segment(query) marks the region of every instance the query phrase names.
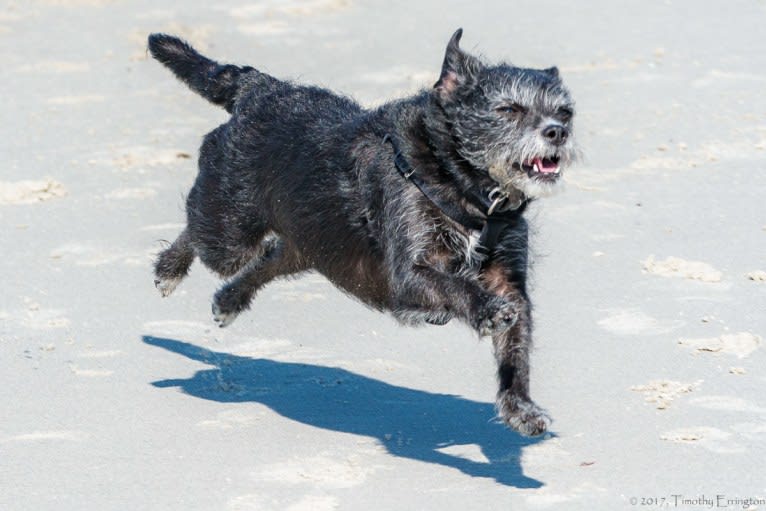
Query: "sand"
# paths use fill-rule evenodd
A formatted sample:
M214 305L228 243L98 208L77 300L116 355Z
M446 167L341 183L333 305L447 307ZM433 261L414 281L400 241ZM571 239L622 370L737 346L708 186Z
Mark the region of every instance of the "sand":
M766 330L764 191L766 187L766 46L762 35L766 4L752 1L606 2L397 2L382 4L344 0L161 3L135 0L9 1L0 6L0 54L3 59L0 200L3 291L0 295L0 417L0 509L4 511L219 510L223 511L637 509L644 498L722 494L733 499L766 497L761 467L766 456L766 351L761 347ZM352 301L315 274L267 287L248 311L226 330L217 329L210 316L210 298L220 283L198 264L170 298L162 300L152 283L151 258L184 227L183 201L194 178L200 138L227 118L225 112L205 103L145 55L145 35L158 30L179 34L221 61L254 65L277 76L328 86L371 106L435 83L448 36L462 25L464 47L493 59L540 67L558 65L577 102L576 132L585 160L566 174L567 190L530 206L534 262L531 294L535 304L535 348L532 354L532 396L555 418L550 436L525 439L493 421L494 363L490 345L459 324L411 330Z
M722 279L722 272L716 270L710 265L706 263L698 261L691 261L672 256L660 261L655 260L654 256L650 256L647 260L643 261L643 267L646 272L666 277L675 277L706 282L720 282Z
M736 334L725 334L718 337L697 339L680 339L678 344L691 348L697 353L723 353L736 355L739 358L744 358L749 356L763 343L760 337L749 332L741 332Z
M0 182L0 205L17 204L32 204L65 196L67 192L64 186L60 182L47 178L40 180L25 180L13 182Z
M663 410L668 408L671 402L683 394L690 393L702 383L702 381L691 383L685 383L669 380L654 380L644 385L631 386L630 390L643 393L645 397L645 401L649 403L655 404L657 409Z

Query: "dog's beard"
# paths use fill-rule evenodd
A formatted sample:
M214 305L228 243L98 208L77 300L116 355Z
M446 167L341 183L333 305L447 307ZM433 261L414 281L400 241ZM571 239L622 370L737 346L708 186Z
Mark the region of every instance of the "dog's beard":
M521 191L527 198L539 198L551 196L560 191L564 186L564 179L559 170L559 177L552 181L546 180L541 180L534 177L529 177L524 171L515 171L510 180L510 185L517 190Z
M538 198L550 196L561 190L564 186L563 175L564 169L573 163L577 158L577 151L571 141L561 146L554 146L543 140L536 134L531 134L522 138L513 148L506 147L496 152L495 163L489 166L491 177L504 189L509 192L514 190L522 192L527 198Z

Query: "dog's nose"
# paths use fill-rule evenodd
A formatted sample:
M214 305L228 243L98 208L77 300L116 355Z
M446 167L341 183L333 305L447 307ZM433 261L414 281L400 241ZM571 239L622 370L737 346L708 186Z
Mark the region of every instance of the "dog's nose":
M543 131L542 134L548 141L554 145L558 146L564 144L568 136L568 130L563 126L556 124L547 126Z

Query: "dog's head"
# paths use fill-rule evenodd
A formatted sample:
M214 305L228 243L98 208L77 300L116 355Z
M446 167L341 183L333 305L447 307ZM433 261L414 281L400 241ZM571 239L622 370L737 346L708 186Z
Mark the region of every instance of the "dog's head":
M539 70L520 68L505 64L490 66L459 48L462 32L459 28L449 41L440 77L433 89L435 102L441 110L460 156L473 166L486 172L503 187L517 189L529 197L541 197L554 192L561 183L562 171L576 159L577 152L572 135L574 105L555 68Z

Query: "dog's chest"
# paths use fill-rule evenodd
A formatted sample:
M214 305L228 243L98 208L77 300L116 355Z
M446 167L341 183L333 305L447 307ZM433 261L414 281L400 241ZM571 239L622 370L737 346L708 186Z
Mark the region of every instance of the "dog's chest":
M478 270L486 257L480 250L480 230L454 230L450 229L443 232L439 235L440 242L435 244L429 252L428 257L430 263L446 271L465 271Z
M470 230L464 237L463 246L463 259L467 265L472 267L481 263L484 257L479 251L481 231L476 230Z

